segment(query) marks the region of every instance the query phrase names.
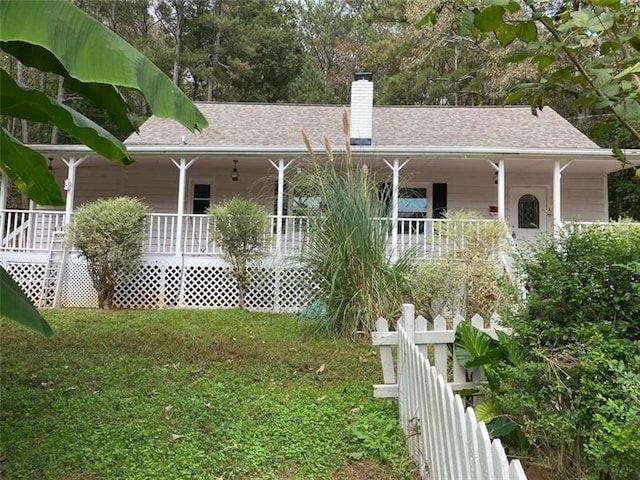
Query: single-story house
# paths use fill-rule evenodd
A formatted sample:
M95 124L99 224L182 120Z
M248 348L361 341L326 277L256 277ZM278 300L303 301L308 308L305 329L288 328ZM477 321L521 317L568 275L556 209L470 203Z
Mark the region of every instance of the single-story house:
M142 269L126 286L119 287L114 303L126 308L156 308L170 306L223 307L236 305L236 287L208 234L206 207L234 195L255 198L272 213L270 257L264 262L264 272L246 300L252 308L281 311L295 311L308 300L305 271L284 260L299 254L306 218L299 207L314 203L308 192L295 192L288 181L309 158L300 130L304 129L318 155L325 151L323 136L327 136L335 153L344 152L343 111L350 117L349 141L354 160L376 172L390 191L390 217L398 226L390 230L389 247L390 256L412 246L426 259L442 252L435 226L447 210L474 209L487 218L503 219L516 242L527 240L542 232L550 232L568 222L606 222L608 218L607 174L623 167L609 150L600 148L549 107L534 116L528 107L374 106L371 76L363 73L353 81L350 106L236 103L197 103L211 126L194 135L173 121L152 117L124 142L137 162L127 167L113 164L81 145L37 145L33 146L50 159L50 166L66 194L66 206L59 210L33 204L29 210L6 210L7 181L4 177L0 194L0 262L41 306L94 307L98 303L84 264L76 252L62 252L61 236L77 205L99 198L127 195L141 198L152 210ZM640 164L640 151L627 151L628 160Z

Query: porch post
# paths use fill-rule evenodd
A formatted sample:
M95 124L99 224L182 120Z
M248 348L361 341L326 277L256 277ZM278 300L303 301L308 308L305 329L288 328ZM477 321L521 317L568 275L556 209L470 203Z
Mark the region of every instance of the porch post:
M491 160L487 160L496 173L497 177L497 193L498 211L497 213L498 219L504 222L506 217L506 198L505 191L506 193L505 178L505 171L504 160L500 159L497 164Z
M395 261L398 257L398 234L397 230L398 222L398 208L399 186L399 171L407 164L409 160L406 160L401 166L397 158L393 160L393 166L385 159L385 163L391 168L393 173L392 194L392 224L391 239L392 243L391 248L391 259Z
M176 242L175 255L181 255L183 251L183 228L185 203L186 181L186 172L197 159L197 157L192 159L189 162L182 156L179 163L172 158L170 159L175 166L179 169L179 181L178 202L177 209Z
M561 181L561 172L559 159L554 161L553 178L553 229L554 233L558 233L561 220L561 201L560 197Z
M506 217L506 196L505 173L505 169L504 160L500 159L498 163L498 218L504 222Z
M0 172L0 247L2 246L2 242L4 238L4 231L6 212L5 212L7 204L9 185L8 177L2 172Z
M72 157L67 160L61 157L61 160L68 166L68 173L67 178L64 183L64 188L66 192L65 214L64 219L64 228L70 223L74 207L75 187L76 169L86 160L86 156L79 159L76 159Z
M294 161L292 160L285 164L283 159L279 159L277 166L271 159L269 161L273 167L277 169L278 173L277 194L276 223L276 255L279 257L282 251L282 224L284 209L284 175L285 171L291 164Z
M553 230L554 234L558 234L562 227L561 206L561 180L562 172L572 163L570 162L561 167L559 159L554 161L553 178Z

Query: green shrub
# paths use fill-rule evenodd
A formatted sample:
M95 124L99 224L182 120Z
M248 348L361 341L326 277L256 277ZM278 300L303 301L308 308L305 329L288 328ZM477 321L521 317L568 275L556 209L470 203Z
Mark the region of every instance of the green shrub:
M531 444L554 469L558 479L640 479L640 304L640 228L622 225L617 228L592 227L583 232L565 232L557 238L549 238L533 247L531 255L523 259L528 296L524 307L503 321L514 330L520 362L516 365L502 365L500 389L494 394L506 412L520 424Z
M494 312L503 312L515 299L514 290L498 259L498 253L505 249L506 229L501 221L483 221L479 212L469 211L447 213L446 221L437 225L437 233L447 242L447 250L442 258L426 261L419 265L412 281L413 301L418 312L431 319L438 315L451 316L458 314L468 317L478 314L488 320Z
M86 260L93 285L97 292L99 308L112 308L116 282L124 280L138 269L143 247L143 242L148 222L149 208L137 199L126 197L101 199L82 205L74 214L67 233L67 242L74 245Z
M212 236L221 246L223 258L231 265L231 272L237 283L238 291L238 304L241 309L245 309L245 297L251 283L252 269L253 264L265 255L266 234L269 218L264 208L258 203L254 201L236 197L225 201L208 209L209 219L209 226Z

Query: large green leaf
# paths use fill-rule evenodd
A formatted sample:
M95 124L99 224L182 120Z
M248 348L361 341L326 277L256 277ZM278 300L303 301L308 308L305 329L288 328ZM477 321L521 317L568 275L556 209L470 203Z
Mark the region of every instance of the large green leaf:
M526 21L518 23L516 29L518 38L524 42L528 43L533 42L537 39L537 29L536 25L534 21Z
M64 77L64 87L89 99L92 103L106 112L113 123L119 128L125 131L137 131L136 121L130 111L130 107L126 101L115 86L102 83L84 83L68 76L68 72L52 53L45 48L20 41L0 42L0 48L7 53L17 58L25 65L36 68L41 71L53 73Z
M486 424L487 430L490 436L493 438L505 436L507 435L516 429L518 425L514 421L508 417L504 416L498 416Z
M0 81L2 85L0 92L0 114L37 122L49 123L57 126L104 157L125 164L133 162L122 142L107 131L89 119L38 90L22 85L17 84L5 70L0 69Z
M477 13L474 20L474 24L481 32L490 32L495 30L503 23L504 7L499 5L491 5Z
M488 335L480 330L464 322L460 322L456 328L455 339L454 345L456 358L463 367L467 368L488 365L498 358L501 352L500 345Z
M3 267L0 266L0 316L14 320L29 328L35 330L48 337L54 336L51 328L35 308L24 294L20 288Z
M492 398L488 398L478 404L474 406L474 412L477 420L487 423L504 413L502 408L496 400Z
M192 131L204 129L208 124L204 116L177 86L148 59L116 34L66 0L35 0L26 2L19 0L3 0L0 4L0 42L21 42L42 47L50 52L60 63L69 76L83 83L101 83L137 89L142 93L156 116L172 118ZM6 50L8 45L3 44L2 48Z
M499 27L495 29L494 33L501 46L505 47L512 43L516 39L517 35L517 31L516 27L512 25L507 23L502 23Z
M46 159L40 154L26 147L3 128L0 132L0 168L11 180L22 193L40 205L64 205L60 190L53 176L47 167Z

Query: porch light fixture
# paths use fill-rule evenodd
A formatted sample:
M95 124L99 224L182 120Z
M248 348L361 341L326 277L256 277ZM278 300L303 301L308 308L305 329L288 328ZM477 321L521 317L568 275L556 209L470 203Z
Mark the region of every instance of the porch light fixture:
M239 177L239 175L237 167L238 160L233 160L234 162L234 166L231 175L231 180L235 182L236 181L238 181Z

